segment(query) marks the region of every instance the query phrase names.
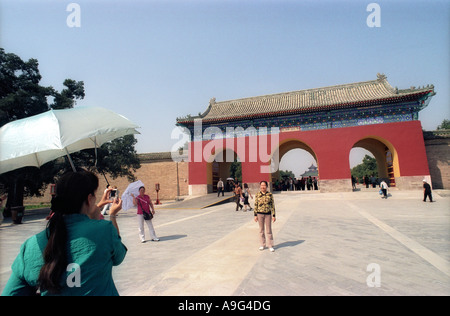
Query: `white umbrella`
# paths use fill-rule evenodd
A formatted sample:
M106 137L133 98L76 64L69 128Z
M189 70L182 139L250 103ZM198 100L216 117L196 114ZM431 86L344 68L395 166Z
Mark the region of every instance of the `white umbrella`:
M134 196L138 196L139 194L139 188L145 184L141 181L139 180L130 184L129 184L127 188L122 195L121 200L122 198L122 209L125 211L132 208L136 208L133 204L133 199L131 195L132 194L134 194Z
M51 110L44 113L8 123L0 128L0 173L6 172L26 166L34 166L39 167L45 163L65 155L69 157L72 167L75 170L69 154L88 148L96 148L109 141L130 134L140 134L137 130L138 126L126 118L109 110L97 107L79 107L65 110Z

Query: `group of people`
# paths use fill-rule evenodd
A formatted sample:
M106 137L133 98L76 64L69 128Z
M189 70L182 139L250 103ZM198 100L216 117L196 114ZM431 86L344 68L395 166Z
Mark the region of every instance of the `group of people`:
M317 177L308 176L310 177L291 178L293 177L286 178L279 180L274 181L274 191L296 191L315 190L319 189Z
M244 186L242 187L237 178L234 180L228 180L228 185L232 187L235 198L236 207L236 211L242 210L245 212L252 209L249 202L249 198L253 198L247 183L244 183ZM221 192L224 197L224 183L221 177L217 184L218 198ZM243 204L242 206L241 201Z
M364 182L362 182L368 189L370 185L372 188L376 188L378 184L379 186L383 180L384 179L380 179L374 175L371 175L370 177L367 175L365 175L362 180ZM352 176L352 183L358 183L359 179Z
M116 217L122 207L122 199L117 195L111 200L112 188L107 188L98 203L96 195L99 183L98 177L94 173L82 170L77 172L68 172L61 177L56 186L56 193L51 206L53 214L49 219L46 229L26 240L12 266L12 273L1 295L118 295L112 276L112 267L121 264L127 254L127 248L122 242ZM275 203L266 181L261 181L259 191L255 196L254 209L254 221L259 224L260 251L268 247L271 252L275 252L272 229L272 225L276 220ZM137 214L139 225L139 237L144 241L144 233L143 222L146 221L153 240L158 241L151 220L155 212L151 198L145 194L145 187L141 186L137 196L133 195L133 203L137 208ZM244 189L235 181L236 211L243 197L244 204L251 208L248 202L248 196L252 197L248 185L244 184ZM69 284L69 278L74 269L83 272L83 277L78 280L79 284ZM102 207L110 205L109 211L110 221L100 220ZM432 201L430 185L424 179L424 202L427 197ZM382 180L382 190L387 190L387 184ZM4 199L3 195L0 200L0 206Z

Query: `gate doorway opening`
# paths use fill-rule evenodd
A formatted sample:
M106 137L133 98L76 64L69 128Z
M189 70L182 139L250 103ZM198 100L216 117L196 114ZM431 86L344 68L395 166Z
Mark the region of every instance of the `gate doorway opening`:
M399 176L398 159L395 150L391 144L384 140L375 138L364 138L355 143L349 155L350 165L354 164L355 156L365 156L361 160L361 164L352 168L352 181L355 180L358 185L362 185L366 187L376 187L383 180L385 180L391 188L396 186L396 182L395 178Z
M280 145L278 150L279 158L279 169L272 173L272 187L274 191L296 191L319 190L319 175L317 158L313 150L306 144L298 140L290 140L281 144Z
M208 163L208 193L217 192L217 184L221 178L224 183L226 193L232 190L231 182L230 178L237 178L241 183L242 179L242 169L240 160L236 153L233 150L227 149L216 154L214 160L210 163ZM234 156L233 161L229 161L229 156Z

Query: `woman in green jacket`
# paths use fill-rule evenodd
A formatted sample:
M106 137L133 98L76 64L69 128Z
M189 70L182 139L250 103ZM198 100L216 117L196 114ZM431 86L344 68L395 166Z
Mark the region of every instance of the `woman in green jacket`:
M122 203L120 199L115 199L110 209L111 221L99 220L101 208L109 202L110 190L105 192L100 202L96 204L96 193L98 186L98 179L95 174L85 171L69 172L62 176L56 187L57 191L51 207L54 213L49 221L46 230L30 238L21 246L20 251L12 266L12 274L4 290L2 295L35 295L39 293L43 295L119 295L112 279L112 267L121 264L128 249L122 244L115 216L120 211Z

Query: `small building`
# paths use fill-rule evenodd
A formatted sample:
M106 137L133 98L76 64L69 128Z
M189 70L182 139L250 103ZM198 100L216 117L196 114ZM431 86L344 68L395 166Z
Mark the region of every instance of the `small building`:
M301 177L308 177L310 176L314 178L315 177L317 178L319 174L318 172L318 168L312 164L311 165L306 172L302 174Z

